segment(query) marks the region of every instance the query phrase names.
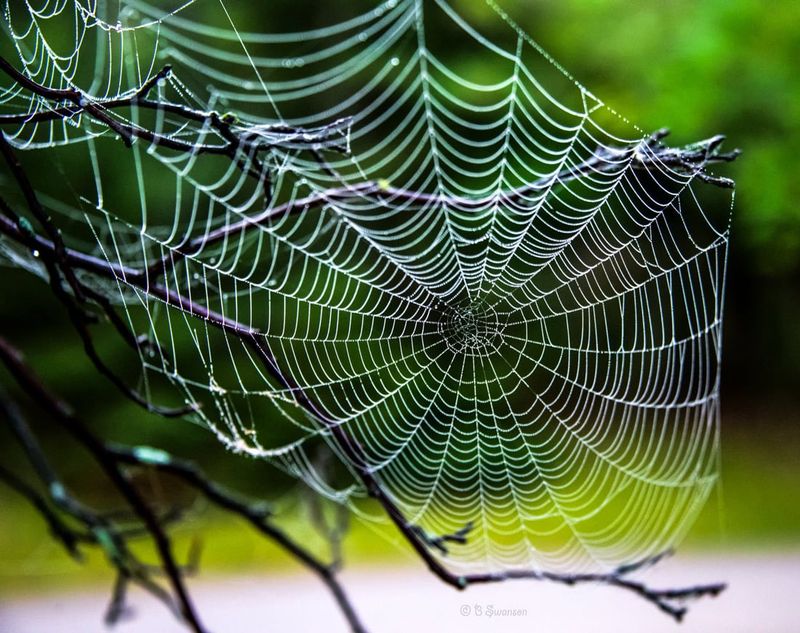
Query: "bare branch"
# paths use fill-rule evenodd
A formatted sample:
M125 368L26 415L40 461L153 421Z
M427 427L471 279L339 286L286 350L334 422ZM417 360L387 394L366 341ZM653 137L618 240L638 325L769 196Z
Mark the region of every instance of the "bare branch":
M73 437L88 449L117 489L149 531L160 557L163 568L170 582L182 616L193 631L201 633L205 630L198 617L186 589L180 569L173 556L169 538L163 530L155 514L145 500L132 484L100 440L96 438L80 420L71 413L68 407L49 392L23 361L21 354L4 339L0 338L0 359L19 386Z
M344 184L272 207L269 202L262 212L188 241L145 270L131 269L64 247L37 213L47 235L37 235L3 202L0 206L0 233L39 253L49 270L77 270L127 285L237 337L255 353L271 376L284 388L294 393L297 404L327 428L367 491L379 504L430 570L444 582L459 589L475 584L520 579L545 580L571 585L592 582L630 590L679 620L685 612L684 601L717 594L725 588L721 583L677 589L655 590L627 576L661 557L627 565L609 573L575 574L517 571L493 574L455 575L444 566L432 549L446 555L448 543L461 544L467 541L470 525L451 535L431 536L407 522L401 510L369 467L364 448L283 369L260 331L210 309L156 282L168 267L233 234L261 227L274 220L343 200L364 199L379 206L405 203L410 209L429 209L445 205L467 210L484 207L490 199L465 198L394 188L384 183L368 182L356 185ZM84 113L131 142L136 137L177 151L224 154L237 162L244 147L250 161L264 146L231 121L214 113L199 113L174 104L153 102L145 97L155 84L149 82L126 98L106 102L94 101L76 90L59 91L39 85L1 62L0 67L22 86L45 99L69 103L62 116ZM599 174L617 173L627 165L637 170L660 172L668 170L722 187L732 187L730 180L707 174L707 165L735 160L739 152L721 152L721 135L684 148L668 148L661 143L668 133L662 129L630 148L601 147L580 163L501 195L500 202L511 204L550 187ZM181 477L199 489L210 500L243 517L316 571L326 582L334 577L332 568L305 558L307 552L268 527L267 516L236 500L205 481L192 464L167 459L147 459L122 449L104 457L117 469L119 462L147 464ZM191 144L110 117L108 110L132 106L158 109L211 126L225 142L219 145ZM329 586L356 631L357 623L337 582L332 582ZM45 113L35 113L27 120L0 118L0 124L52 120L54 109ZM33 190L25 177L14 174L27 198ZM54 292L61 287L56 274L50 274ZM90 295L90 299L107 310L101 299ZM132 333L124 333L123 339L139 341ZM325 168L318 151L314 157ZM244 172L251 167L236 162ZM161 554L166 567L169 559Z
M608 573L564 574L546 572L512 571L502 573L453 576L455 583L461 586L498 582L515 579L545 580L572 586L579 584L604 584L630 591L654 605L680 623L687 612L686 602L704 597L715 597L725 590L726 583L713 583L674 589L655 589L648 587L645 583L633 580L628 577L631 573L653 565L660 561L672 552L665 552L638 562L622 566Z
M77 88L57 89L40 84L15 68L0 55L0 69L19 85L40 98L68 105L26 114L0 115L0 125L18 125L33 124L68 118L84 114L117 134L129 148L138 139L178 152L195 155L206 154L225 156L231 160L241 172L261 183L268 204L272 196L270 170L265 166L261 153L278 148L289 150L316 149L322 147L342 152L347 152L347 138L350 122L345 119L317 129L309 130L281 124L275 125L239 124L238 118L233 115L222 115L214 111L207 112L161 100L152 100L147 98L154 87L172 74L169 64L127 96L113 99L97 99ZM142 127L110 114L115 110L134 107L153 110L171 114L209 129L220 139L219 143L192 142Z
M79 542L90 542L104 547L118 572L106 620L113 623L126 613L125 600L127 586L131 581L139 584L173 608L174 603L152 580L151 575L163 571L172 583L182 615L193 630L203 631L186 592L182 597L176 585L182 586L184 576L196 569L199 550L195 541L190 552L188 565L168 565L172 555L161 548L171 548L165 527L176 518L173 512L159 518L130 483L124 471L126 467L153 468L179 478L219 507L246 520L257 530L319 576L331 592L354 633L365 631L346 593L336 577L337 560L327 566L270 521L271 511L267 505L243 498L207 477L194 463L177 458L165 451L145 446L132 447L100 441L54 395L50 393L27 366L19 353L4 339L0 338L0 359L23 390L33 398L80 443L88 448L132 509L142 528L126 529L112 522L112 514L104 515L77 502L58 479L30 429L13 403L0 398L0 413L4 413L35 469L51 491L51 496L62 509L85 525L90 530L83 535L69 528L49 507L41 496L11 473L0 467L0 476L33 503L71 554L77 557ZM151 537L160 551L162 565L156 568L141 564L127 548L127 539L143 535Z

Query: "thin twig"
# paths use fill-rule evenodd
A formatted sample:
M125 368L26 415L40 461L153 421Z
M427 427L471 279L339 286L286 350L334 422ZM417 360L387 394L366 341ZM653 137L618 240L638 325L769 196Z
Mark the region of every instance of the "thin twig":
M242 173L256 180L264 189L265 200L269 203L272 197L270 171L265 165L261 153L277 148L289 150L326 148L344 152L347 148L346 138L350 120L343 120L312 130L284 125L240 125L235 116L197 110L186 106L147 98L153 88L172 74L172 67L167 65L126 97L110 99L98 99L76 88L52 88L37 82L18 70L0 55L0 69L19 85L40 98L60 104L65 102L71 105L24 114L0 115L0 125L25 125L70 118L84 113L117 134L128 148L137 139L177 152L195 155L207 154L224 156L230 159ZM133 107L148 109L171 114L211 129L221 139L219 143L193 142L155 131L111 115L114 110Z
M244 519L260 532L279 545L286 551L318 575L332 592L339 606L345 615L353 631L365 631L364 627L360 622L348 598L341 587L335 575L338 560L329 565L319 561L305 548L268 520L272 515L272 511L267 505L239 498L236 494L206 476L193 462L179 459L162 450L143 446L127 447L116 444L107 444L107 450L120 461L129 465L148 466L178 477L202 493L208 500L225 510Z
M114 459L105 449L104 445L78 418L73 415L67 406L47 390L38 378L25 363L20 353L4 339L0 337L0 360L7 368L18 385L73 437L88 449L106 474L149 531L158 552L162 565L174 592L182 616L190 628L197 633L202 633L206 630L201 623L187 591L180 568L173 555L170 540L159 524L158 519L146 501L132 484Z
M164 528L180 516L173 511L158 517L151 511L155 521L146 521L141 507L131 496L132 488L124 474L123 467L152 468L179 478L219 507L248 521L253 527L319 576L332 594L354 633L363 633L365 629L337 577L338 559L327 565L317 559L312 553L269 521L273 513L267 505L242 498L230 490L209 478L192 462L180 459L163 450L142 446L133 447L97 440L88 430L54 395L50 393L27 366L19 353L0 337L0 357L20 386L61 423L72 436L91 451L106 473L134 510L134 516L143 524L142 528L124 528L111 521L128 519L127 513L99 513L76 501L59 480L29 427L14 404L0 397L0 411L10 424L36 471L47 485L53 498L69 515L77 518L90 529L85 535L72 530L49 507L42 497L17 477L0 466L0 476L32 503L47 521L54 533L73 556L77 556L80 541L103 545L110 538L109 557L118 569L117 577L106 617L108 622L116 622L125 612L124 600L129 582L137 582L172 606L152 585L148 575L165 570L170 580L175 581L167 566L152 568L136 561L125 544L127 539L147 535L157 542L169 542ZM190 553L188 565L176 566L177 576L182 577L196 568L199 551L195 542ZM186 618L194 628L191 618Z

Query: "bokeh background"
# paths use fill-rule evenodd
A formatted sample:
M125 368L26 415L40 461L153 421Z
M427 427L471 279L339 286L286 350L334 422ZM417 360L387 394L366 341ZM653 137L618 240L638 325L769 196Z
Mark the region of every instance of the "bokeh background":
M670 127L674 144L695 141L722 132L744 155L724 172L738 181L727 285L722 386L723 424L721 482L684 545L689 551L800 550L800 168L800 81L796 72L800 53L800 3L788 0L765 3L754 0L672 0L663 3L626 0L500 0L499 4L584 85L644 130ZM156 419L125 403L84 358L79 341L42 282L18 270L2 269L0 273L0 320L3 335L21 347L50 384L109 437L161 445L199 461L210 472L243 491L258 494L274 486L275 472L263 464L226 454L207 433L184 422ZM111 583L111 575L97 556L78 567L49 539L42 520L0 485L0 599L21 594ZM283 573L291 564L241 524L196 506L182 540L199 534L204 541L203 569L211 572ZM284 3L272 14L255 3L226 3L235 8L237 23L248 30L327 25L364 3L360 0L300 4ZM69 485L100 501L105 493L85 455L36 419ZM391 564L408 559L390 534L378 538L371 529L355 524L346 551L353 563ZM458 9L489 28L498 18L481 0L453 0ZM6 465L25 470L21 454L0 425L0 460ZM302 533L304 506L293 493L283 498L286 520ZM97 340L112 360L120 352L113 335L100 329ZM143 482L156 488L164 482Z

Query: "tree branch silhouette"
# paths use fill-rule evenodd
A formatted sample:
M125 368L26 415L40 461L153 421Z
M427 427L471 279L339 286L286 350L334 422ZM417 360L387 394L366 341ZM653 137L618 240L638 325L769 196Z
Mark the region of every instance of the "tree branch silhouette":
M330 591L354 632L365 631L346 593L336 577L339 560L326 564L271 522L272 512L265 503L243 498L210 478L192 462L180 459L163 450L145 446L129 446L102 440L56 396L50 392L24 360L21 353L6 340L0 336L0 360L19 387L79 444L88 450L131 509L141 527L133 529L121 525L114 518L80 502L66 488L51 465L36 437L15 403L4 395L0 396L0 411L48 492L47 498L6 468L0 466L0 478L26 498L45 519L54 536L76 560L81 560L81 545L93 545L103 549L117 576L107 618L112 624L125 613L125 593L129 583L137 584L164 603L196 633L205 632L183 578L197 566L196 556L190 557L190 564L182 566L176 562L167 529L172 513L160 517L150 503L132 483L127 469L131 467L157 470L178 478L226 512L244 519L254 528L320 577ZM155 567L144 564L132 551L128 542L143 536L150 537L157 549L162 563ZM162 573L168 578L173 592L166 591L155 578ZM60 512L81 526L77 528L65 523Z
M0 234L37 253L49 273L52 289L66 307L90 357L100 369L92 355L86 305L99 306L129 346L137 348L144 343L119 320L109 299L78 280L76 271L124 284L238 338L254 352L270 375L295 397L297 404L328 430L371 497L375 499L431 572L450 586L463 590L470 585L521 579L557 582L568 585L591 583L608 585L632 592L678 620L686 613L686 601L719 594L726 585L718 583L663 590L653 589L629 576L661 560L664 554L617 568L607 573L571 574L525 571L463 575L451 574L442 559L449 547L468 542L470 525L452 535L429 535L410 523L369 467L364 448L284 370L261 331L212 310L158 281L168 268L211 244L240 232L257 229L284 215L306 212L337 201L357 198L371 201L377 206L405 201L412 209L444 204L469 210L485 205L486 200L444 197L437 194L394 188L385 183L346 184L273 206L270 194L264 211L184 242L150 267L135 269L66 247L52 219L46 214L7 140L0 134L0 146L11 171L44 234L37 233L6 201L0 199ZM0 125L45 121L85 114L123 138L129 145L135 138L179 152L223 154L252 177L264 178L264 165L259 163L256 175L239 164L242 147L251 157L264 149L249 137L247 129L217 114L190 110L176 104L156 102L147 96L157 83L152 79L123 99L95 100L79 90L55 91L32 81L2 61L0 68L26 90L53 102L70 102L47 111L0 117ZM600 147L587 160L500 196L509 203L532 193L598 173L614 173L626 165L644 171L672 170L719 187L733 187L732 181L709 174L706 169L711 164L735 160L739 151L721 152L722 135L682 148L669 148L662 143L668 132L662 129L631 148ZM180 477L201 491L209 500L241 516L316 572L331 589L354 630L362 630L330 566L325 566L271 529L265 516L222 491L199 473L195 466L158 451L108 445L91 438L110 474L119 473L120 464L148 465ZM108 112L116 109L139 107L162 111L211 126L224 141L221 145L195 144L114 119ZM169 542L159 537L161 556L184 616L197 631L202 630L182 585L180 571L170 554ZM293 129L283 131L308 139L308 147L322 168L326 168L318 150L332 130L308 131ZM155 538L159 522L144 502L131 495L128 500ZM29 373L10 351L3 354L6 363L22 375L28 390L45 397L36 382L24 378ZM64 412L51 404L47 408L64 422ZM169 76L171 69L163 69L156 80ZM120 491L125 491L125 480L122 476Z

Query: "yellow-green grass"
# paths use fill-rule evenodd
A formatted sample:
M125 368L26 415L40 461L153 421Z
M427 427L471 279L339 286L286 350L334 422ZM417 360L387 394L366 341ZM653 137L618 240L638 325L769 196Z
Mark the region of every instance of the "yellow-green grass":
M800 548L800 444L795 437L786 435L787 424L768 424L756 413L744 420L740 420L724 435L722 485L715 490L682 547L683 551L770 548ZM85 562L81 565L68 558L63 549L49 538L45 525L33 511L5 488L0 488L0 593L7 595L109 584L114 577L101 553L88 550ZM174 532L175 549L178 557L185 557L194 539L202 543L200 574L241 573L303 573L303 568L243 521L209 509L194 516ZM353 520L346 540L344 552L347 565L380 565L413 564L414 558L393 528ZM296 510L280 520L281 525L299 541L312 547L323 556L326 552L317 534ZM153 560L153 553L145 548L141 550L144 559Z

